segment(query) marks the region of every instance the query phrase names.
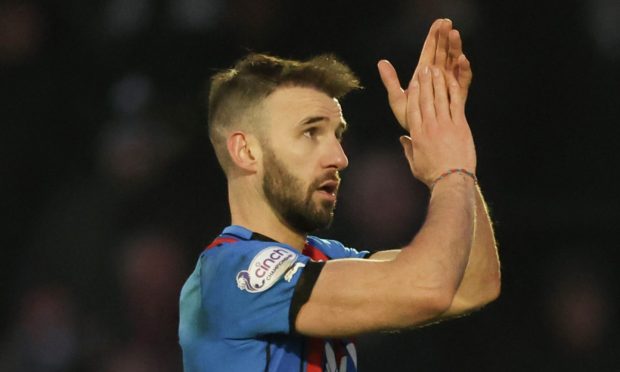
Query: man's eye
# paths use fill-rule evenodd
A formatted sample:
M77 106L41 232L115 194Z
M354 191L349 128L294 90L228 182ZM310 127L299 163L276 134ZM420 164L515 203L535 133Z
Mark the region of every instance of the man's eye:
M316 128L310 128L306 130L305 130L303 134L305 136L309 138L311 138L315 136L316 132Z

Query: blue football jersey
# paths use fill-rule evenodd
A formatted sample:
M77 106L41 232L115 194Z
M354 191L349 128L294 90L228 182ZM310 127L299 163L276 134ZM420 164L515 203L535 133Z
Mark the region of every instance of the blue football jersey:
M303 254L285 244L280 243L242 227L233 225L226 228L222 233L200 256L193 272L181 290L179 334L185 372L225 371L230 372L267 371L272 372L291 371L314 372L326 371L355 372L357 363L355 347L350 340L328 340L305 337L295 332L294 326L297 313L308 298L326 260L345 258L361 258L367 256L369 252L347 248L337 241L308 237Z

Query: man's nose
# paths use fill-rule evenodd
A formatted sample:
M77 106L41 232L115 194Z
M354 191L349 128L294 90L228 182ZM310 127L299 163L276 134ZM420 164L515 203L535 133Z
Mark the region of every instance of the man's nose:
M326 161L325 166L335 168L339 170L345 169L348 165L348 159L345 153L341 143L338 139L334 138L332 142L330 143L329 150L325 157Z

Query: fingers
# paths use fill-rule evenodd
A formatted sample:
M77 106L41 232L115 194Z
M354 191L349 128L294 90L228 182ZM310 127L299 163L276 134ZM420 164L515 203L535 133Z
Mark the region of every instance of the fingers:
M458 65L455 66L453 70L447 71L445 73L444 77L448 86L454 83L458 83ZM452 99L451 95L449 99Z
M435 110L436 115L439 123L447 123L451 120L449 99L445 81L443 71L436 67L432 67L432 81L434 94Z
M451 118L454 123L458 125L467 122L465 116L465 98L463 95L463 90L456 79L453 79L448 82L448 89L450 98L449 101L449 109Z
M436 120L436 116L434 99L433 84L430 69L427 65L422 70L420 74L419 82L420 88L419 101L421 114L421 118L425 125L432 125Z
M453 79L457 81L461 88L461 96L463 100L466 100L468 94L468 90L473 76L470 64L463 52L462 40L459 31L455 29L451 29L448 34L448 54L446 68L446 75L445 77L448 84L451 84Z
M462 49L462 42L459 31L455 29L451 29L448 35L448 43L449 45L448 50L448 54L447 69L451 69L457 66L457 61L461 54L463 54Z
M463 53L462 39L458 30L453 29L449 31L448 40L449 45L448 50L448 54L446 70L446 79L449 85L454 78L459 84L461 88L461 96L463 100L466 100L468 94L468 90L473 76L469 62Z
M441 115L441 121L450 116L450 103L455 95L448 93L445 86L440 90L437 85L440 80L449 85L455 83L461 90L458 96L464 104L472 77L472 72L469 62L462 52L462 41L459 32L452 28L452 22L448 19L438 19L431 26L423 47L418 64L406 90L403 90L396 71L389 61L385 60L379 61L378 68L381 79L386 89L390 106L398 121L404 129L411 132L423 130L422 122L432 125ZM433 66L440 69L439 75L434 81L430 72L430 67L426 67L427 72L422 76L423 66Z
M430 126L441 124L451 124L453 121L453 113L460 118L464 118L464 104L458 82L454 79L447 82L443 72L440 68L435 66L431 67L425 66L421 72L419 78L419 108L420 112L419 117L413 109L408 110L408 119L413 123L418 120L421 122L413 124L422 131ZM413 83L410 87L410 96L408 101L408 105L414 105L416 101L414 94L417 94L418 88ZM417 78L413 80L417 83Z
M414 77L411 81L408 88L407 106L406 121L409 127L409 131L415 135L416 135L422 131L422 115L420 105L420 83L418 77Z
M388 94L388 98L389 104L397 120L405 130L409 130L407 127L407 123L405 118L406 114L406 108L407 98L405 93L400 84L400 82L396 71L390 62L386 60L382 60L377 63L379 74Z
M437 43L434 61L434 65L443 68L447 68L449 45L449 34L452 29L452 23L450 19L445 19L441 22L437 36Z
M381 79L386 89L389 96L397 96L403 92L396 71L390 62L386 60L382 60L378 62L378 68Z
M458 71L457 78L460 86L466 90L468 89L471 83L473 77L473 73L471 69L471 65L469 61L465 55L461 54L458 59L457 63L458 67Z
M436 50L437 46L437 34L441 26L444 21L443 19L438 19L434 21L429 30L429 32L425 40L418 64L418 66L424 66L433 64L435 57Z

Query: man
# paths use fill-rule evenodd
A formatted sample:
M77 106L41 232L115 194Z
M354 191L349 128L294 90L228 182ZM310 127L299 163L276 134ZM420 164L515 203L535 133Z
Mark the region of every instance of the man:
M499 293L499 263L491 225L475 178L476 154L464 110L471 74L469 63L462 52L460 36L449 20L437 20L431 27L416 70L406 90L401 89L395 70L386 60L377 65L396 119L411 134L400 138L413 175L432 189L426 222L411 242L400 250L381 251L372 255L345 247L340 243L307 235L331 223L340 181L339 172L349 164L340 142L347 125L337 99L360 85L346 65L326 56L300 62L253 54L238 62L233 69L214 75L209 98L209 135L227 179L232 223L203 253L181 293L179 337L186 371L356 371L356 349L348 338L366 332L411 328L467 313L495 299Z

